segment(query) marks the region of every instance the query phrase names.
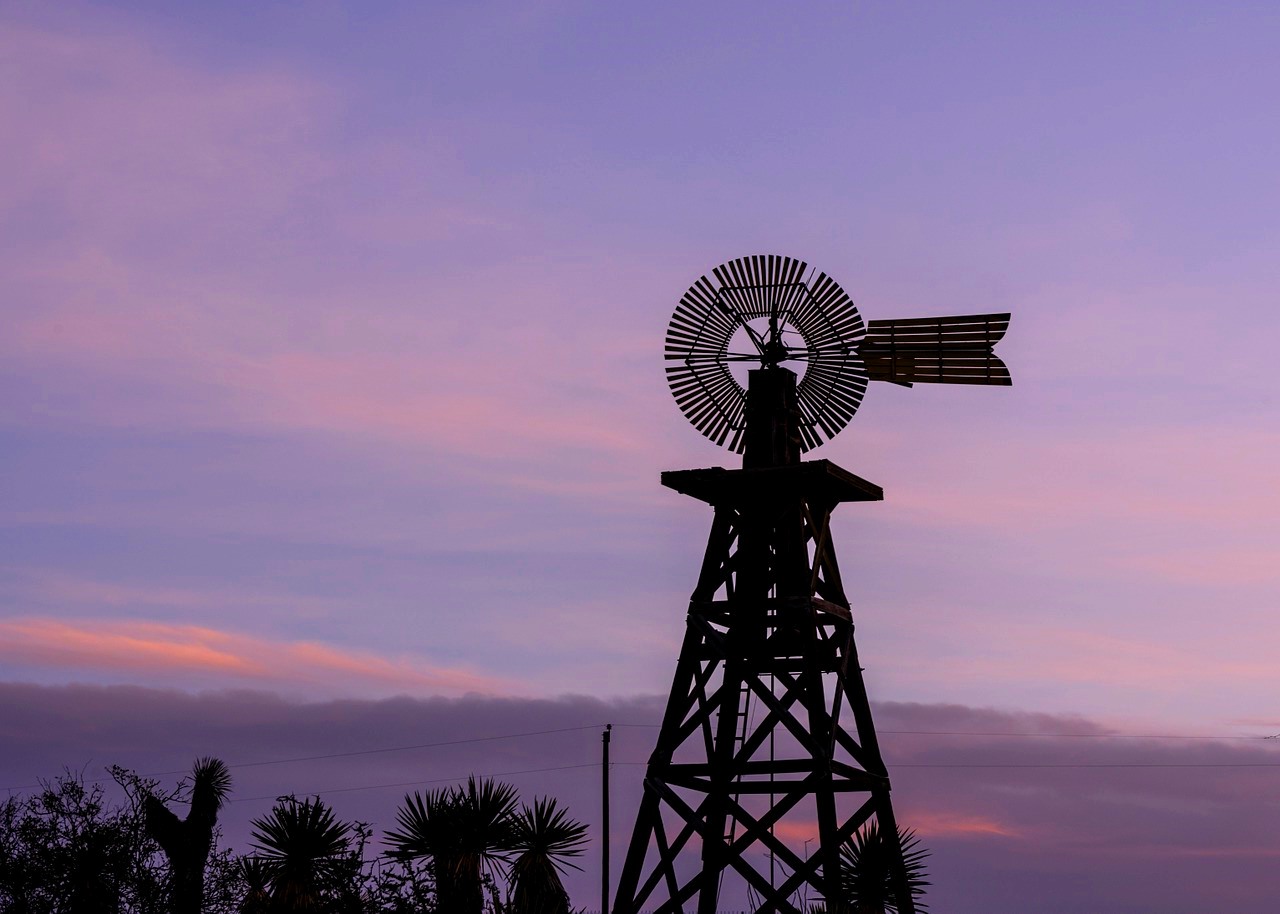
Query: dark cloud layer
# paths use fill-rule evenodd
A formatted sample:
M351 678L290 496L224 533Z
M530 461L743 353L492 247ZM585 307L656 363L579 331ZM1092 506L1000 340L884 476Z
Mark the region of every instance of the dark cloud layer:
M877 707L877 722L895 779L895 801L902 823L917 828L932 853L933 909L952 912L1268 911L1280 882L1275 873L1280 854L1280 752L1268 741L1125 738L1087 719L942 705L886 704ZM0 685L0 786L20 789L69 767L96 778L113 762L147 773L181 772L196 756L215 753L233 765L235 796L225 815L227 840L245 848L250 823L280 793L322 793L342 815L388 826L403 792L474 773L502 775L526 795L554 793L596 831L599 820L600 726L614 723L613 825L615 881L639 794L639 782L663 702L656 696L606 702L585 696L546 700L480 698L355 700L300 704L257 692L186 694L138 687ZM580 905L598 900L599 855L594 847L570 884ZM331 755L275 765L257 763Z

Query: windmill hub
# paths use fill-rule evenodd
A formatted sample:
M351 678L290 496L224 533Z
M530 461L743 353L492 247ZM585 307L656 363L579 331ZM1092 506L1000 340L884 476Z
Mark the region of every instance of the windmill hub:
M735 330L727 343L725 354L731 374L741 387L746 388L749 370L757 368L770 368L784 365L795 371L798 377L802 377L807 368L807 351L803 337L790 323L783 323L775 329L770 326L770 322L763 318L753 318Z
M781 342L776 331L766 344L762 353L762 366L767 367L775 367L792 356L786 347Z

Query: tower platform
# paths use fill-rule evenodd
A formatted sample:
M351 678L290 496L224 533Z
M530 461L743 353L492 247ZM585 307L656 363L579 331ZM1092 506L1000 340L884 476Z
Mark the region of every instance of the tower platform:
M842 468L829 460L821 459L791 465L741 469L713 468L666 471L661 474L662 485L711 505L731 507L746 504L758 504L761 498L783 500L800 499L831 504L884 500L882 488Z

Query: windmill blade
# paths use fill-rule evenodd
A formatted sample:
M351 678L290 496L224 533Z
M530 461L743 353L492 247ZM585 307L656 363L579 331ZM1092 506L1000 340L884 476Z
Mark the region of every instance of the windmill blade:
M889 382L908 387L915 383L967 384L1009 386L1011 381L1010 373L1002 360L993 353L993 347L1004 336L1011 315L1005 313L870 321L858 351L869 379Z
M857 410L867 384L856 349L866 328L848 294L825 273L806 279L806 263L780 255L755 255L728 261L694 283L677 304L664 341L668 383L677 404L688 420L707 438L740 454L744 448L746 392L739 380L750 363L775 367L790 362L802 376L796 386L797 407L802 415L798 427L802 450L812 449L841 430Z

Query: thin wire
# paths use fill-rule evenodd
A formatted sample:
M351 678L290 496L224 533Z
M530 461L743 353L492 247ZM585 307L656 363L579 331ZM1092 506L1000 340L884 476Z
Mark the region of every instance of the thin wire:
M238 763L227 766L230 768L240 768L339 758L384 753L502 740L593 729L597 729L603 725L592 724L583 726L560 728L483 737L461 739L414 745L360 750L312 756ZM161 774L185 773L185 770L180 772L165 772Z
M468 777L482 778L507 776L595 767L596 763L588 763L482 774L472 774L452 777L388 784L368 785L332 788L308 792L306 796L318 796L325 794L418 786L429 784L461 781ZM226 802L243 802L280 799L281 794L231 799ZM618 763L622 764L644 764L642 763Z
M1199 769L1234 768L1280 768L1280 762L1274 763L977 763L902 763L889 766L892 770L903 769ZM336 793L418 786L435 783L458 782L467 777L486 778L578 769L597 766L595 762L579 764L468 775L398 783L341 787L306 792L309 797ZM232 799L227 802L242 802L278 799L280 794L264 796ZM611 761L609 766L646 766L648 761Z
M924 762L909 762L887 766L894 769L901 768L1280 768L1280 762L1050 762L1038 763L1016 762L1003 763L999 762L976 762L971 764L963 762L930 763Z
M976 769L987 768L1010 769L1078 769L1130 768L1153 769L1210 768L1280 768L1280 762L1259 762L1257 763L897 763L886 766L891 770L907 768L948 769ZM646 765L648 762L638 761L632 762L621 761L614 763L621 765Z
M1262 736L1220 735L1137 734L1125 733L1026 732L1022 731L975 731L903 730L877 728L877 734L997 737L1122 739L1201 740L1225 741L1229 740L1280 741L1280 734ZM620 723L613 726L622 727L654 729L660 728L661 724Z
M1065 738L1126 739L1185 740L1211 740L1215 741L1236 740L1276 740L1276 735L1262 736L1220 735L1174 735L1111 733L1062 733L1058 732L1046 733L1006 731L945 731L923 730L894 730L876 729L879 734L993 737Z

